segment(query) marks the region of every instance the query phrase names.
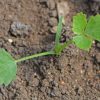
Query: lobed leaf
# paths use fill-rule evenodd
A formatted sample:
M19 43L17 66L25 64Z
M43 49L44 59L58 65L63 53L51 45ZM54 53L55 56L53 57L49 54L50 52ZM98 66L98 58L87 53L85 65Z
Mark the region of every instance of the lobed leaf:
M17 70L17 66L14 60L10 54L3 49L0 49L0 84L2 85L3 84L7 86L14 78L15 80Z
M85 33L90 36L95 40L96 40L100 41L100 15L98 15L90 17L89 21L86 27Z
M86 15L81 12L82 13L79 13L75 16L73 18L73 28L72 29L75 34L83 34L86 26L87 24L87 22Z
M73 41L75 42L76 46L80 48L80 49L87 50L87 51L91 48L92 42L92 40L84 36L80 35L73 37Z

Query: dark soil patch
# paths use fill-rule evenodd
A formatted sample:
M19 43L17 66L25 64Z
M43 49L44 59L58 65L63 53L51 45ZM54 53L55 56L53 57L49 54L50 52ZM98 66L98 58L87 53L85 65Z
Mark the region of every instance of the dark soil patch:
M28 61L18 64L17 78L8 87L0 86L0 100L99 100L100 98L100 43L96 42L95 42L90 52L85 52L81 50L78 49L72 45L65 50L59 57L50 56L48 57L41 57ZM53 47L54 43L54 38L55 34L51 31L52 27L56 26L58 18L57 15L57 2L61 1L62 2L64 0L8 0L0 0L0 48L4 48L12 54L16 59L24 56L40 52L49 50ZM88 16L93 15L97 14L95 13L100 13L100 2L96 2L92 1L84 2L84 0L80 2L73 0L69 1L65 0L69 5L70 10L66 17L66 24L64 28L66 29L66 35L68 38L73 35L72 34L71 28L72 16L81 11L85 12ZM20 23L21 27L24 27L20 35L19 33L20 29L13 28L16 30L12 32L11 27L14 21ZM28 31L27 27L30 26L32 31ZM15 33L17 34L13 34L13 32Z

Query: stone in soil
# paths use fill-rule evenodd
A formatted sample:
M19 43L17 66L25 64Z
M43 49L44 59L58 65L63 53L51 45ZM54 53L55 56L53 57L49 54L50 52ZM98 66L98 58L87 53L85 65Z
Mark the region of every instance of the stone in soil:
M57 17L57 10L53 10L52 11L51 10L49 14L50 16L51 17Z
M32 79L34 80L32 83L34 87L38 86L39 84L39 80L36 78Z
M11 35L16 36L21 36L30 35L28 34L32 32L32 28L31 25L29 25L16 21L12 23L9 31L11 34Z
M70 10L68 3L68 1L62 1L57 3L57 8L58 16L64 16L64 19L66 17Z
M96 56L96 60L100 63L100 54L99 52Z
M57 26L57 19L53 17L52 16L49 20L49 22L48 22L50 26Z
M55 9L56 5L54 0L47 0L47 5L50 10L51 10Z
M41 0L38 2L42 3L46 3L48 1L46 0Z
M100 43L98 41L97 46L97 48L100 48Z
M50 10L54 10L56 8L56 4L54 0L40 0L39 2L46 5Z
M57 26L55 26L51 28L50 31L52 33L56 33L57 29Z

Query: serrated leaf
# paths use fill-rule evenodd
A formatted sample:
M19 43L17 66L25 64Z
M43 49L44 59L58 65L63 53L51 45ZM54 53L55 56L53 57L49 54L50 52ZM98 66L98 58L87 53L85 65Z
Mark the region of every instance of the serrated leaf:
M73 18L73 28L72 29L75 34L83 34L86 26L87 24L87 22L86 15L81 12L82 13L79 13L75 16Z
M75 45L81 49L89 51L89 49L90 49L92 44L92 40L84 36L81 35L79 36L80 35L73 37L73 41L75 42Z
M98 15L90 17L89 21L86 28L85 33L92 37L94 39L100 41L100 15Z
M16 76L17 66L12 56L7 52L3 49L0 49L0 85L4 84L6 86L14 79L15 79Z

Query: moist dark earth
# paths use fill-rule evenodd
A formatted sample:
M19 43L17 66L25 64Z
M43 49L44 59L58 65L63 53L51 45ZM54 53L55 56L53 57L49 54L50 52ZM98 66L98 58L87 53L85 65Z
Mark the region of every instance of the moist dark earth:
M100 100L100 43L96 41L95 40L92 47L89 52L83 51L77 48L73 45L71 45L63 51L61 55L57 57L55 56L47 56L29 60L18 64L17 76L15 80L8 86L7 87L3 86L0 86L0 100ZM99 14L100 12L100 4L99 0L43 0L0 0L0 48L4 48L5 49L16 59L29 55L45 51L50 50L52 49L54 45L55 33L55 27L57 26L59 13L58 8L58 4L61 3L67 4L63 10L66 15L64 16L65 18L65 24L63 28L65 31L61 33L65 36L63 37L62 35L62 41L64 37L66 41L69 38L71 38L73 34L72 29L72 21L73 15L74 15L79 12L84 12L88 17L91 15Z

